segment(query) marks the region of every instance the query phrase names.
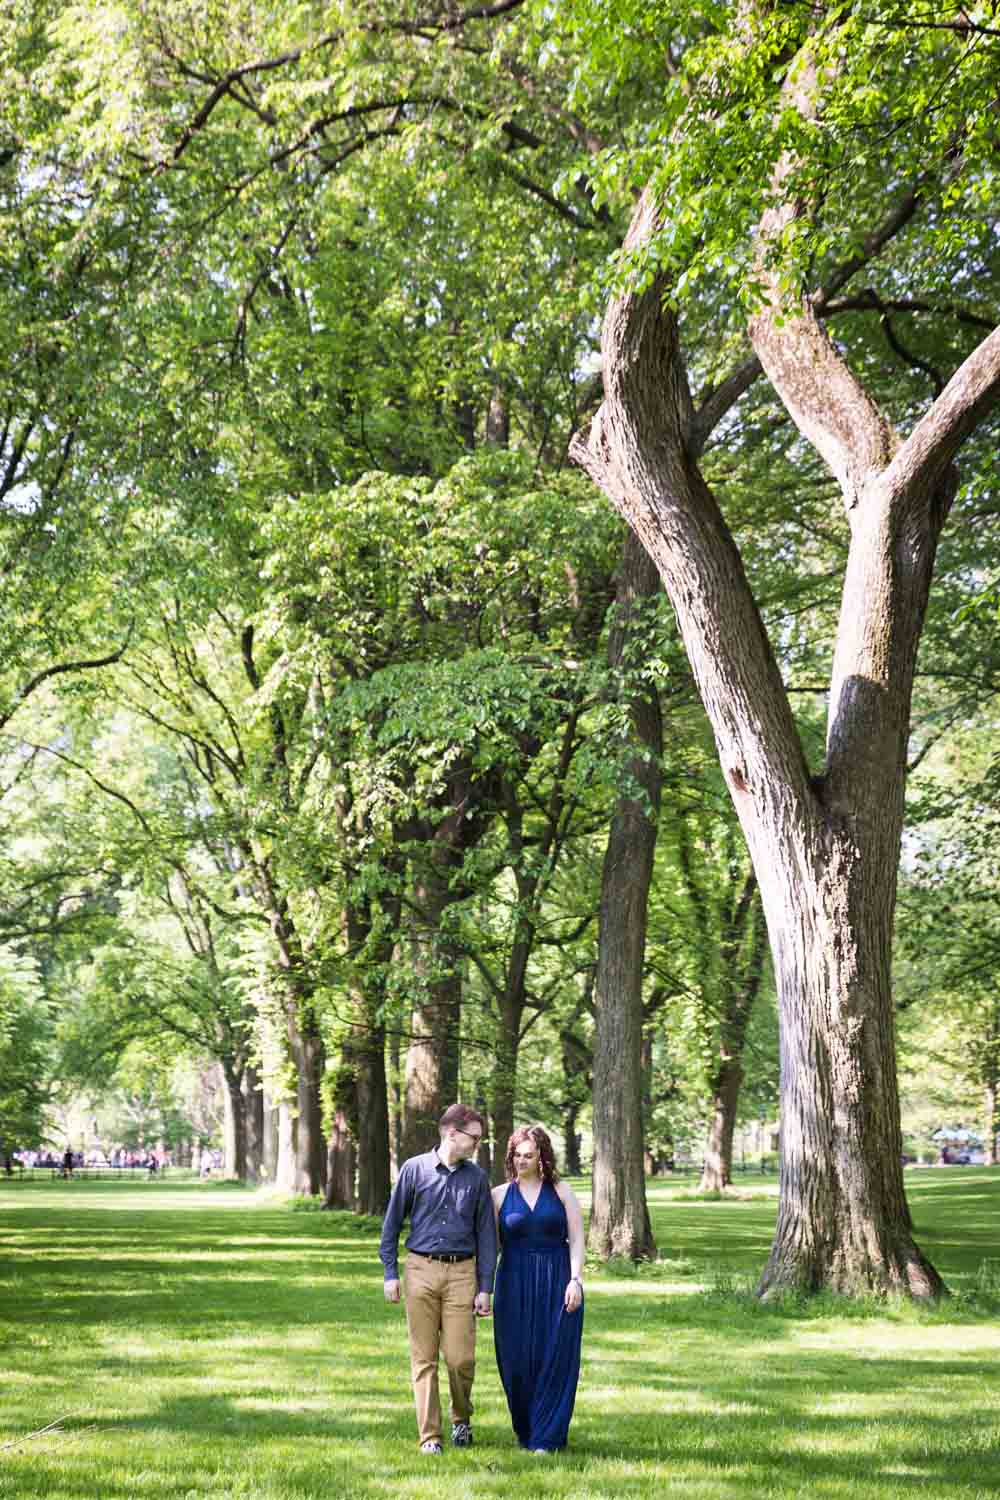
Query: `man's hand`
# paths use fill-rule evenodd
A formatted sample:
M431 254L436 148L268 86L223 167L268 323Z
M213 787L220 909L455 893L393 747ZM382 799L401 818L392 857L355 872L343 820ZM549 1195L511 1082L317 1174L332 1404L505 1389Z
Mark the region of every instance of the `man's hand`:
M399 1279L384 1280L384 1296L386 1301L393 1303L398 1303L401 1299L401 1284Z
M491 1313L491 1295L487 1292L479 1292L476 1296L474 1304L474 1311L476 1316L481 1317L488 1317Z

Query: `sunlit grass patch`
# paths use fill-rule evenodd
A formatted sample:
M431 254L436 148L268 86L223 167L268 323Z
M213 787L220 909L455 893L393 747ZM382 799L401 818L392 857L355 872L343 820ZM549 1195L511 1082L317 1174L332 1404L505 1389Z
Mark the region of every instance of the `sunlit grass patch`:
M922 1500L980 1500L1000 1489L1000 1449L992 1390L1000 1352L1000 1322L987 1305L1000 1255L995 1207L1000 1174L980 1172L921 1185L912 1195L921 1240L962 1295L933 1310L892 1303L788 1299L763 1307L750 1292L773 1229L774 1198L671 1201L652 1185L652 1212L662 1260L647 1268L588 1268L583 1377L568 1452L543 1461L516 1449L493 1366L489 1325L480 1327L475 1449L430 1463L417 1455L403 1317L382 1301L374 1230L345 1228L342 1215L295 1213L248 1192L74 1183L72 1201L56 1186L0 1189L0 1352L6 1377L0 1415L0 1500L308 1500L410 1496L432 1500L510 1500L511 1495L568 1500L656 1500L665 1495L711 1500L895 1500L917 1488ZM55 1419L58 1427L37 1438L30 1434ZM968 1189L970 1233L965 1235L964 1190Z

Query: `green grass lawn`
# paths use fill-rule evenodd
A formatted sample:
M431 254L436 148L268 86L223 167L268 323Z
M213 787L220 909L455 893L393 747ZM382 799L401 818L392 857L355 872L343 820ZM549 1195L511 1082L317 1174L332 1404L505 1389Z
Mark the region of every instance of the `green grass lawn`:
M913 1172L907 1177L919 1239L958 1295L939 1309L830 1304L760 1308L745 1291L767 1251L775 1207L774 1187L748 1178L743 1198L709 1202L656 1182L649 1191L662 1262L645 1270L588 1268L583 1372L569 1451L543 1460L515 1448L494 1366L489 1325L481 1326L474 1450L430 1460L416 1454L403 1314L383 1302L374 1235L342 1215L294 1212L236 1188L187 1182L26 1182L0 1186L0 1500L302 1500L344 1496L365 1500L508 1500L511 1495L571 1500L780 1500L806 1496L869 1500L996 1500L1000 1480L1000 1170L951 1169Z

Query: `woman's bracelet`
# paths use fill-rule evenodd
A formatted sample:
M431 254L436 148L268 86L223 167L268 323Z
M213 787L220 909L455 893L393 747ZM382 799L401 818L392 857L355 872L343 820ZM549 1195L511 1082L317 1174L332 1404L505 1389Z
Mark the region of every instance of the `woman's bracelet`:
M582 1292L583 1288L583 1284L581 1278L577 1276L571 1276L570 1281L576 1282Z

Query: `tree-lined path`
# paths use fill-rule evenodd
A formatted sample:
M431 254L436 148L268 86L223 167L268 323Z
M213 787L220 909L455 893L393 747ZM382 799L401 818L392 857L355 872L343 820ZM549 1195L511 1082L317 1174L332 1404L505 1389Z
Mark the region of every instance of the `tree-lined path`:
M475 1449L430 1468L414 1451L403 1320L381 1298L373 1228L350 1214L296 1213L238 1188L179 1183L15 1183L0 1186L0 1498L12 1500L307 1500L320 1496L420 1500L546 1495L571 1500L644 1500L675 1492L705 1500L788 1500L805 1495L870 1500L983 1500L1000 1486L1000 1428L993 1391L1000 1350L1000 1172L981 1170L915 1173L910 1186L917 1230L958 1295L937 1311L831 1303L759 1305L748 1292L775 1225L774 1189L752 1183L745 1198L716 1202L652 1183L649 1202L661 1260L636 1272L589 1271L585 1363L570 1450L544 1466L513 1448L486 1327L480 1333Z

